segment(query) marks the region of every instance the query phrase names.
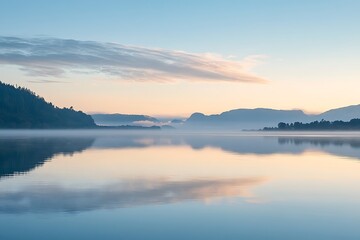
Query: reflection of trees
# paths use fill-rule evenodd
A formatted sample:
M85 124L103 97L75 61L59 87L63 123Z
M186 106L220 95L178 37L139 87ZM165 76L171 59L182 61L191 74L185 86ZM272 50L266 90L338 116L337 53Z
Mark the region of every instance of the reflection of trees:
M278 143L286 148L291 147L295 147L299 149L304 149L304 151L307 149L314 148L319 150L333 155L342 156L358 159L360 159L360 137L278 137Z
M295 137L291 138L287 137L279 137L278 140L279 144L292 144L296 145L309 144L311 145L323 147L332 145L337 146L349 146L353 148L360 148L360 138L335 138L321 137L317 138L311 137Z
M27 172L40 165L57 154L70 154L82 151L91 146L94 140L93 138L72 138L42 137L36 138L13 138L8 139L0 138L0 177L14 174Z

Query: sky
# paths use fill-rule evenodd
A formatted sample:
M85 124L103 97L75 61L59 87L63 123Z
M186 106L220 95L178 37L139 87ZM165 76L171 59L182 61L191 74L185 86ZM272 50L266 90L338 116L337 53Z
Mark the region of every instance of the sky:
M148 0L110 1L74 1L34 1L0 0L0 81L27 87L54 104L63 107L72 107L90 113L115 113L144 114L156 116L188 116L195 111L211 114L239 108L301 109L309 113L318 113L330 109L349 105L360 104L360 66L360 30L360 0L307 0L301 1L279 0L163 1Z

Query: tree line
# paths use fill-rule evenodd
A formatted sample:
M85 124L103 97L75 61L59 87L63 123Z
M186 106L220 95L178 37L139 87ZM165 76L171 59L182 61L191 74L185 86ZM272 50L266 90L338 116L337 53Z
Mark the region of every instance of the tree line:
M40 97L30 90L25 88L3 83L0 80L0 128L87 128L96 127L96 126L92 117L80 111L75 111L72 107L68 108L59 108L50 103L45 101L44 98Z
M272 130L360 130L360 119L353 119L349 121L348 122L339 120L335 121L327 121L323 119L323 120L319 121L315 121L308 123L296 122L292 123L288 123L280 122L277 127L265 127L263 130L267 131Z

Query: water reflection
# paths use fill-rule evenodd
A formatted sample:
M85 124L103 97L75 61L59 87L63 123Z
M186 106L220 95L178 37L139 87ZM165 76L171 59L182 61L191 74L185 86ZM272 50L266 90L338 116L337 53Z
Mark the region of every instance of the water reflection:
M281 145L290 146L292 145L304 151L308 149L316 149L334 155L348 157L358 159L360 159L360 137L341 137L343 136L335 137L304 137L279 137L277 142Z
M57 154L71 154L82 151L91 146L95 138L63 137L43 137L7 138L1 137L0 140L0 177L9 176L24 173L32 170L38 166L42 165L45 161L49 160Z
M98 137L94 143L93 148L143 148L155 146L189 146L195 149L214 148L218 148L224 151L241 154L300 154L310 150L315 150L336 155L356 158L360 159L360 135L356 134L352 136L327 134L325 133L321 136L270 136L260 133L260 135L229 135L231 136L198 134L160 135L145 136L139 135L127 135L120 140L117 136L107 137Z
M0 131L0 239L45 239L101 239L300 239L360 239L360 232L357 224L360 220L360 160L360 136L356 133L339 134L327 133L290 134L256 133L224 134L197 134L149 132L105 131Z
M216 198L239 197L249 202L258 202L258 197L252 193L254 189L267 183L269 178L290 178L286 175L295 165L298 170L309 168L292 161L289 155L300 155L311 151L360 159L360 138L356 136L281 136L257 135L165 134L88 131L79 133L73 132L62 133L54 132L44 134L37 132L34 137L28 132L24 135L19 134L0 135L0 180L0 213L48 212L73 212L144 205L173 203L191 200L210 200ZM240 156L254 155L250 161L242 162L227 153L235 153ZM276 154L284 154L287 160L280 160L267 157ZM319 177L318 168L319 164L313 166L313 176ZM22 176L18 173L29 173ZM48 160L49 164L42 165ZM336 162L337 167L342 165ZM264 156L268 161L264 162Z
M200 200L204 201L215 198L222 197L242 197L249 201L256 201L256 199L250 191L251 188L264 182L265 178L240 178L236 179L223 179L201 180L173 181L165 179L150 179L124 180L96 188L76 189L53 185L37 186L28 186L25 188L0 192L0 212L5 213L46 212L75 212L106 208L114 208L153 204L160 204L173 203L190 200Z

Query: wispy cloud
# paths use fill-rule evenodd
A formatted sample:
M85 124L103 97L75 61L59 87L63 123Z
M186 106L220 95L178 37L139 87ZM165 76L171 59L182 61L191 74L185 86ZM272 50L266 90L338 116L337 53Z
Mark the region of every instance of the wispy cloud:
M239 82L262 83L267 81L263 78L258 76L250 72L250 69L256 65L263 56L254 55L248 57L241 61L237 61L232 58L225 58L221 56L212 54L198 54L185 52L151 48L128 46L115 43L107 43L91 41L82 41L66 39L50 38L30 38L0 37L0 64L4 64L15 65L28 74L33 76L54 77L64 76L69 71L75 72L102 73L113 76L120 80L151 81L155 81L166 82L178 80L197 81L222 81Z

